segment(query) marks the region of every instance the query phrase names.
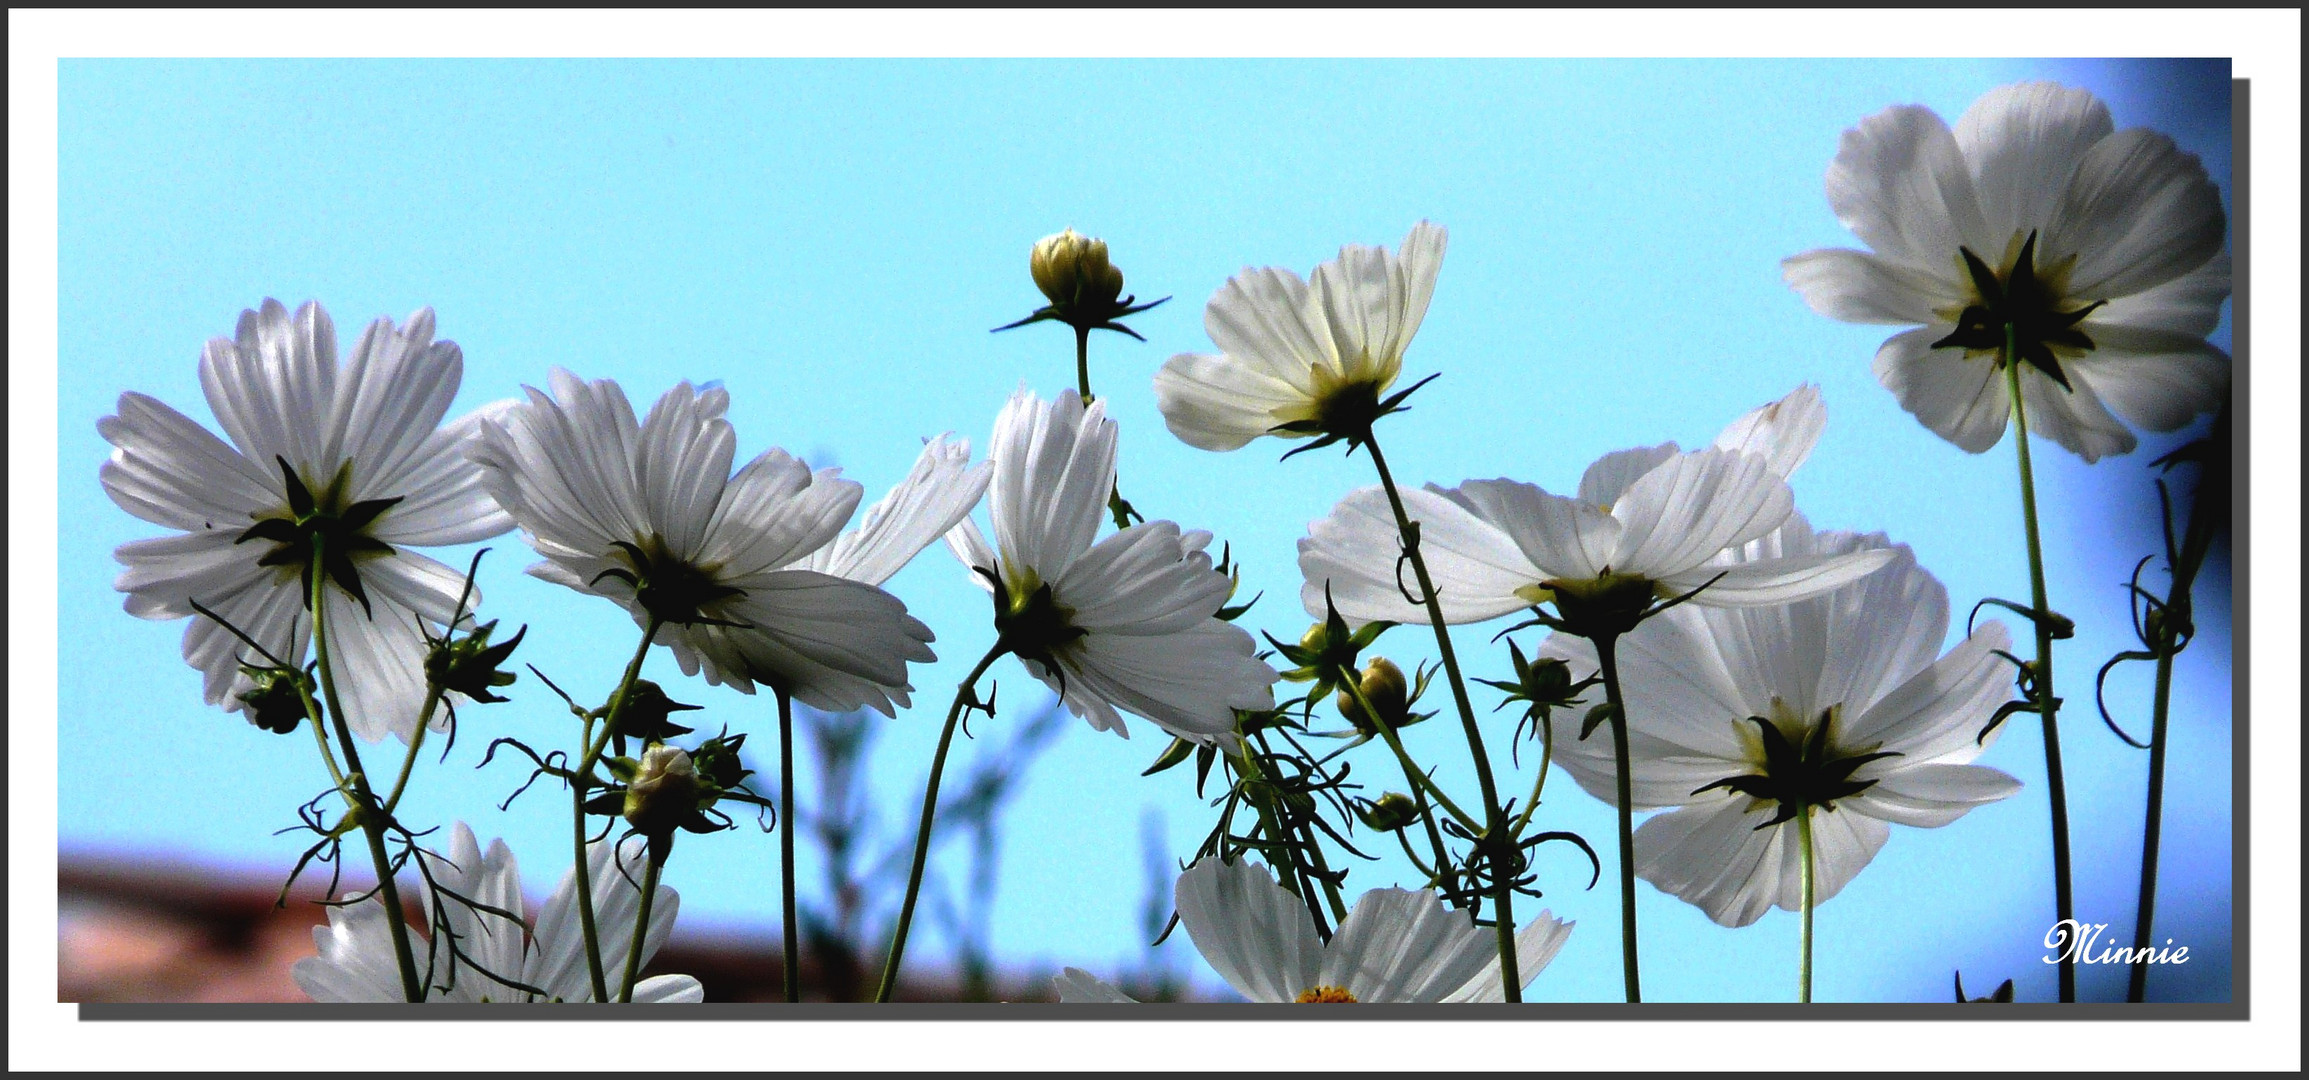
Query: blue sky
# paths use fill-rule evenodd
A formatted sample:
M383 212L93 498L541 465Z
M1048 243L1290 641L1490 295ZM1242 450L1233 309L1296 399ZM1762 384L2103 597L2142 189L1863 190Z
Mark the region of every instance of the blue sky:
M1148 514L1217 532L1244 563L1244 594L1267 593L1247 621L1287 639L1302 630L1293 542L1369 469L1335 454L1201 453L1164 431L1147 380L1172 352L1207 350L1201 304L1243 266L1311 268L1346 242L1394 244L1421 217L1451 229L1450 252L1406 371L1444 374L1381 433L1407 483L1505 475L1564 488L1601 452L1673 438L1700 444L1738 413L1813 381L1830 409L1828 433L1793 487L1816 526L1889 532L1966 603L2028 588L2010 448L1966 456L1902 414L1867 365L1885 331L1815 317L1778 279L1780 257L1854 242L1828 212L1820 180L1843 129L1888 104L1918 101L1952 119L1988 87L2052 77L2102 94L2120 124L2166 130L2228 187L2227 63L1362 61L70 62L59 66L59 631L59 848L281 872L300 845L271 833L324 784L305 739L272 739L198 701L199 676L176 655L182 627L122 614L111 548L156 533L101 494L96 422L130 388L208 420L194 368L200 346L265 296L327 304L347 344L366 319L430 305L467 358L458 413L542 381L552 364L619 381L643 404L679 379L724 381L744 457L774 445L839 464L875 498L906 471L923 436L952 430L982 448L998 406L1021 381L1048 395L1071 383L1071 340L1050 325L987 334L1039 304L1024 267L1033 240L1067 225L1106 238L1134 293L1175 299L1133 320L1148 344L1105 334L1093 345L1094 384L1121 425L1123 490ZM1984 986L2014 976L2025 999L2052 997L2039 939L2052 919L2040 741L2019 721L1982 761L2020 777L2024 792L1940 830L1902 829L1854 884L1820 911L1819 999L1941 1000L1952 968ZM994 937L998 957L1020 971L1074 963L1105 975L1138 962L1139 821L1153 807L1179 856L1211 823L1183 772L1137 777L1165 741L1146 723L1127 742L1072 721L1009 813ZM2127 641L2121 581L2154 544L2147 463L2180 435L2090 467L2048 445L2037 459L2053 603L2083 626L2060 653L2081 918L2130 928L2145 759L2099 727L2083 677ZM2229 649L2226 595L2200 588L2200 637L2179 664L2159 932L2193 948L2165 985L2197 1000L2226 998L2229 947ZM473 712L449 764L421 771L407 816L506 837L540 891L567 865L567 822L550 798L494 809L520 778L503 764L471 771L491 735L566 743L560 704L525 677L515 704ZM936 547L888 585L939 635L940 663L915 669L918 708L882 725L875 762L885 829L907 830L946 694L992 637L982 592ZM1797 919L1784 911L1737 932L1641 885L1649 999L1788 1000L1793 993ZM523 654L584 697L604 696L635 635L621 612L519 574L528 553L508 535L483 567L488 615L533 626ZM1619 985L1615 894L1566 849L1540 863L1546 906L1582 925L1530 994L1540 1000L1615 1000ZM744 832L690 842L669 872L688 926L771 928L777 887L773 839ZM684 679L662 653L649 673L733 729L771 734L767 703ZM1611 850L1611 811L1556 778L1542 820ZM1453 790L1469 787L1455 733L1439 723L1408 734ZM1472 628L1459 635L1475 673L1499 677L1506 658ZM1180 939L1165 951L1208 989L1219 986ZM1397 882L1400 866L1358 867L1350 890ZM2086 996L2121 995L2121 973L2087 970ZM1416 633L1383 639L1406 668L1425 655ZM2145 675L2115 699L2145 717ZM1035 687L1005 663L1005 704ZM909 955L937 963L946 946L933 932Z

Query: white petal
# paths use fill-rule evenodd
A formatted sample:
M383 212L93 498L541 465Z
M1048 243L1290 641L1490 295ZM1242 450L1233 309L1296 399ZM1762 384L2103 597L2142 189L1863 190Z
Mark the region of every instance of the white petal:
M1938 827L1950 823L1973 808L2011 796L2022 787L2018 780L1996 769L1966 764L1928 764L1897 769L1848 803L1847 809L1889 822L1919 827Z
M633 461L635 483L647 517L674 553L688 557L704 556L708 530L758 528L763 522L752 514L739 513L734 523L721 515L736 444L734 430L723 417L729 404L727 391L717 388L699 393L686 380L663 394L642 424ZM765 567L757 562L731 567L730 573L744 573ZM739 548L725 538L723 548ZM766 508L748 505L744 510L759 511Z
M1632 807L1641 808L1682 805L1700 787L1749 770L1739 732L1747 717L1767 710L1748 700L1752 689L1745 673L1736 678L1725 667L1713 627L1699 613L1679 608L1653 617L1619 640L1618 660L1629 723ZM1586 709L1604 700L1601 688L1590 688L1583 707L1554 710L1550 716L1554 762L1564 768L1583 789L1608 804L1617 804L1617 766L1610 729L1599 726L1584 740L1579 737ZM1550 634L1538 655L1566 660L1581 679L1598 671L1592 644L1567 634Z
M1781 604L1805 598L1852 583L1889 564L1895 557L1891 551L1858 551L1845 554L1821 554L1734 564L1713 563L1655 579L1663 591L1679 594L1699 589L1690 602L1701 606L1734 607Z
M1880 533L1864 537L1832 532L1822 537L1825 555L1888 547L1895 555L1888 565L1824 596L1804 602L1820 610L1824 655L1817 658L1818 692L1811 707L1841 704L1847 727L1892 690L1934 663L1946 634L1950 610L1946 589L1916 562L1907 545L1891 545Z
M707 660L707 680L749 690L753 681L770 681L785 686L797 701L834 713L868 707L894 716L890 698L905 699L905 662L927 663L933 659L930 629L906 613L905 604L879 588L811 571L786 570L734 580L747 594L723 605L724 612L747 627L727 627L702 624L679 628L670 639L687 672L694 670L697 655Z
M2137 438L2104 407L2091 381L2073 378L2065 389L2031 365L2021 368L2021 388L2029 430L2080 455L2088 464L2108 455L2128 453L2137 446Z
M1256 656L1256 644L1247 631L1230 623L1211 618L1181 632L1150 636L1091 633L1060 652L1059 660L1067 669L1067 695L1071 706L1085 693L1154 722L1175 735L1206 743L1233 732L1235 709L1258 710L1273 707L1272 685L1279 676Z
M1938 116L1921 106L1907 105L1884 109L1844 133L1826 178L1828 198L1838 220L1870 246L1879 257L1948 283L1949 292L1959 289L1960 247L1970 245L1977 253L1991 246L1965 162L1952 134ZM2002 238L1995 238L1995 248L2001 252Z
M127 512L155 524L187 531L218 529L235 533L247 528L255 515L286 506L279 472L259 467L212 434L172 408L148 396L131 392L120 395L117 414L98 421L98 432L116 448L99 472L106 493Z
M1895 395L1901 406L1932 431L1970 453L1982 453L1996 444L2004 433L2009 412L2005 382L1992 357L1966 357L1962 349L1933 349L1930 343L1946 337L1953 327L1938 324L1900 333L1883 343L1872 362L1878 380Z
M830 469L813 474L807 465L774 447L753 459L727 482L694 551L700 564L718 567L717 576L730 585L747 576L787 567L833 542L843 524L851 517L864 491L860 484L838 478Z
M1807 459L1824 430L1826 415L1817 387L1805 383L1782 399L1757 408L1737 419L1719 434L1714 444L1717 448L1758 454L1768 461L1773 472L1784 478L1791 476Z
M1432 489L1469 510L1510 538L1528 561L1523 571L1533 576L1525 580L1584 579L1599 576L1619 544L1624 526L1599 506L1550 494L1533 485L1502 479L1466 482L1456 489ZM1608 489L1610 480L1600 480L1599 490Z
M1203 958L1236 991L1254 1002L1292 1002L1302 990L1314 987L1324 953L1307 910L1295 896L1272 880L1264 866L1246 859L1228 866L1215 857L1204 857L1180 875L1175 887L1175 904L1180 919Z
M989 502L996 540L1005 568L1032 568L1045 582L1063 577L1069 565L1092 545L1114 487L1117 436L1114 423L1106 419L1103 401L1085 408L1073 390L1063 390L1054 402L1044 403L1022 385L997 418L990 457L995 467L989 485Z
M804 559L800 566L878 587L894 575L922 550L965 519L982 496L991 473L991 463L969 464L969 444L966 440L949 443L943 436L927 442L907 478L867 511L862 525Z
M1056 601L1072 610L1071 624L1096 634L1150 635L1175 633L1194 628L1214 615L1228 598L1231 585L1226 576L1216 573L1206 552L1185 550L1178 525L1164 520L1135 525L1104 538L1069 568L1066 578L1052 584Z
M1291 271L1278 268L1248 269L1228 281L1206 305L1204 322L1207 333L1228 360L1290 386L1312 401L1314 367L1323 366L1336 374L1342 367L1319 301L1310 286Z
M1483 971L1486 956L1496 965L1495 939L1490 931L1475 925L1467 912L1449 910L1433 892L1381 887L1364 893L1323 950L1317 984L1347 989L1358 1002L1436 1003Z
M1314 416L1316 402L1306 391L1252 363L1227 355L1181 353L1174 356L1158 370L1154 378L1155 400L1169 430L1180 440L1199 449L1221 452L1240 448L1261 435L1274 434L1288 439L1304 436L1271 431L1276 425Z
M980 587L992 592L995 585L984 576L975 572L980 569L999 572L999 559L974 522L965 517L945 535L946 544L966 569L972 571L971 577Z
M126 567L115 586L131 593L123 606L130 614L149 619L173 619L195 614L188 601L196 599L286 662L302 663L311 624L304 618L297 575L269 567L258 567L245 551L232 549L229 538L210 533L194 533L123 544L114 554ZM202 672L205 701L239 712L241 704L232 697L253 685L238 669L243 660L263 665L263 657L214 620L199 616L190 622L183 638L182 653L188 664Z
M481 910L453 898L438 916L445 917L457 950L441 947L433 952L428 981L432 997L458 1001L506 1001L521 997L498 979L519 981L524 973L526 937L518 869L510 850L498 839L483 853L469 827L460 821L453 824L447 851L441 857L426 853L434 881L446 891L481 905L510 912L511 917ZM419 899L427 908L428 925L438 926L430 890L420 890ZM422 949L417 956L421 969L426 960Z
M328 908L329 925L312 929L318 955L300 959L292 966L291 976L310 998L317 1002L402 1002L406 1000L384 905L373 897L359 903Z
M396 329L390 319L376 319L368 326L336 383L334 397L323 427L329 438L323 452L326 462L347 461L353 463L350 496L354 501L408 496L417 493L405 480L422 451L442 452L442 446L428 447L462 379L462 353L454 343L432 341L433 319L430 309L420 309L404 329Z
M1316 268L1310 283L1343 366L1338 373L1348 381L1374 380L1383 390L1399 373L1401 357L1425 315L1445 246L1445 230L1422 220L1407 235L1400 260L1384 248L1347 244L1337 258Z
M1998 87L1981 96L1958 120L1953 134L1967 161L1991 240L2001 245L2004 238L2049 225L2080 161L2094 145L2115 131L2108 108L2089 92L2046 82L2025 82ZM1991 260L2001 253L1975 249L1976 253Z
M1576 923L1554 918L1549 910L1544 910L1516 935L1517 965L1520 983L1526 987L1552 961L1567 940ZM1497 955L1493 952L1482 970L1461 987L1441 999L1444 1003L1483 1002L1504 1002Z
M1680 452L1678 445L1671 441L1654 446L1616 451L1605 454L1584 471L1578 490L1577 501L1596 507L1608 507L1619 500L1631 484Z
M1133 999L1114 986L1079 968L1065 967L1060 975L1053 978L1053 988L1061 1003L1137 1003Z
M2089 326L2088 331L2099 347L2082 357L2063 362L2072 383L2086 384L2104 406L2134 425L2154 431L2171 431L2185 426L2197 416L2219 407L2229 396L2231 364L2228 354L2188 331L2114 326Z
M1922 324L1936 320L1935 310L1966 296L1954 282L1898 262L1850 249L1817 249L1781 260L1782 277L1815 313L1844 321L1871 324Z
M555 397L531 388L526 402L482 419L479 439L469 449L491 497L512 515L542 556L569 564L588 581L617 542L632 542L648 534L647 520L632 478L632 458L639 427L621 389L609 379L586 383L562 369L551 372Z
M1889 837L1890 830L1883 821L1851 811L1857 804L1847 799L1834 811L1816 811L1812 816L1814 850L1815 908L1833 898L1872 860ZM1801 912L1801 854L1801 842L1792 822L1779 827L1788 834L1782 838L1791 866L1788 871L1794 892L1783 894L1781 908Z
M2061 203L2059 216L2042 244L2049 253L2077 255L2069 278L2069 295L2090 300L2121 296L2158 286L2197 269L2220 252L2226 227L2218 193L2197 155L2185 153L2162 133L2136 128L2115 133L2095 145L2082 159Z
M1688 806L1647 819L1635 830L1634 843L1638 876L1670 894L1698 906L1720 925L1738 927L1752 924L1778 901L1782 859L1777 847L1781 829L1755 829L1770 818L1769 810L1743 812L1750 799L1716 792Z
M257 309L242 312L234 340L214 339L203 353L201 380L213 414L244 455L260 465L284 458L303 475L333 475L337 460L323 460L324 431L315 420L330 414L337 374L335 330L327 314L317 303L305 303L292 318L278 302L269 298Z
M324 591L324 631L330 643L334 679L350 731L364 741L376 742L389 733L405 741L413 736L426 690L422 667L427 647L408 608L375 588L369 589L370 608L366 609L333 584ZM446 715L437 711L436 723L446 724Z
M433 432L382 490L402 500L379 516L369 530L376 538L395 545L429 546L468 543L497 535L514 527L513 517L490 495L481 469L470 456L482 433L482 416L476 412Z
M2227 254L2218 255L2194 271L2150 289L2111 299L2083 322L2082 328L2098 343L2107 327L2115 326L2203 337L2217 329L2222 302L2231 294L2231 260Z
M1427 620L1426 607L1410 602L1404 594L1417 595L1417 580L1406 563L1398 585L1400 534L1383 489L1372 486L1350 493L1298 543L1303 604L1313 617L1324 618L1326 585L1341 614L1353 624L1372 621L1419 622ZM1413 489L1400 492L1408 516L1420 526L1421 548L1448 623L1480 622L1530 605L1513 591L1545 578L1506 531L1480 518L1464 504L1437 492Z
M1931 762L1968 762L1983 752L1978 737L2000 704L2010 698L2013 672L2010 663L1996 654L2010 649L2010 637L2001 623L1992 620L1984 622L1944 656L1897 684L1879 699L1859 709L1848 707L1842 741L1902 754L1900 766Z
M688 975L668 974L641 980L636 985L632 1000L636 1004L697 1003L703 1001L704 994L702 986L696 978Z
M640 886L646 867L645 843L637 836L618 846L605 839L588 844L587 863L605 980L613 998L619 990L639 908ZM566 874L540 912L534 936L537 950L525 981L559 1000L578 1002L593 1000L580 914L576 905L575 868ZM643 965L647 964L669 934L679 906L679 894L661 882L653 898L651 923L643 940Z
M1611 561L1614 571L1662 580L1706 562L1727 547L1750 541L1780 526L1793 510L1793 495L1764 456L1713 448L1673 458L1633 482L1611 513L1625 528Z

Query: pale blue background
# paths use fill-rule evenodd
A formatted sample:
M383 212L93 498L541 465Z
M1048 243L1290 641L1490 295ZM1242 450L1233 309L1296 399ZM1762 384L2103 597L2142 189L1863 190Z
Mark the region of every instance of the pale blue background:
M837 461L876 498L910 465L921 436L952 430L983 446L995 411L1022 379L1047 396L1072 382L1069 335L1050 325L988 335L1040 303L1024 272L1028 246L1065 225L1107 238L1135 293L1177 298L1132 322L1151 343L1099 335L1093 381L1122 425L1124 490L1149 514L1216 531L1245 562L1244 595L1267 591L1246 625L1297 637L1295 539L1369 468L1324 452L1276 465L1277 443L1222 457L1184 447L1163 429L1147 379L1170 353L1206 349L1201 303L1246 264L1309 269L1346 242L1394 244L1422 216L1450 227L1450 253L1407 371L1445 373L1382 432L1406 482L1508 475L1566 489L1600 452L1672 438L1698 445L1736 414L1810 380L1822 386L1832 422L1795 490L1817 526L1882 531L1911 545L1958 599L2027 595L2011 449L1969 457L1918 426L1871 377L1868 360L1888 331L1815 317L1779 280L1778 259L1814 247L1855 245L1828 212L1820 181L1842 130L1889 103L1923 102L1951 120L1990 86L2048 76L2095 89L2125 126L2153 125L2202 157L2226 196L2230 170L2227 62L458 62L66 62L60 65L60 849L281 873L301 843L268 835L323 784L306 738L273 738L198 702L199 677L177 657L182 623L144 623L120 612L111 548L156 533L101 494L96 420L133 388L208 420L194 370L200 345L265 296L326 303L348 348L366 319L431 305L468 360L459 413L543 379L550 364L620 380L642 406L680 378L726 382L743 456L775 445ZM1938 830L1900 829L1872 866L1819 913L1818 998L1944 1001L1952 968L1982 989L2014 976L2025 1000L2053 996L2039 939L2052 919L2040 739L2024 717L1983 760L2023 779L2023 794ZM993 943L1010 970L1139 965L1140 816L1155 807L1179 855L1211 824L1184 771L1137 778L1166 740L1148 723L1128 743L1072 721L1010 814ZM2038 459L2053 603L2084 626L2059 655L2082 917L2130 937L2145 757L2106 734L2091 710L2088 675L2129 640L2120 583L2154 544L2146 462L2177 438L2089 467L2045 443ZM2159 996L2226 1000L2230 949L2229 639L2225 575L2199 589L2201 638L2179 663L2159 935L2191 947L2191 963L2158 973ZM526 676L516 704L472 712L449 765L422 771L406 816L507 837L539 893L568 865L564 803L537 794L499 814L518 770L469 771L493 734L564 744L566 712ZM1641 885L1648 999L1791 1000L1798 920L1782 911L1738 932ZM877 765L884 827L907 829L946 694L992 637L982 592L936 547L889 585L939 633L940 663L915 671L919 708L883 726ZM533 625L524 654L587 698L605 694L635 635L621 612L518 574L528 554L507 536L482 571L489 614ZM746 832L687 843L671 872L687 928L768 931L775 918L774 842ZM1585 860L1559 845L1539 865L1550 908L1582 925L1530 993L1539 1000L1616 1000L1620 983L1614 886L1584 892ZM732 728L770 734L766 702L683 680L661 649L649 672ZM1558 776L1541 820L1586 834L1611 863L1611 812ZM1410 733L1454 789L1472 787L1454 724ZM1487 628L1460 633L1473 673L1503 677ZM1163 951L1207 993L1225 993L1181 937ZM2146 666L2122 677L2130 714L2145 731ZM2087 997L2121 997L2122 970L2086 969ZM1392 862L1357 869L1349 891L1399 880ZM1026 704L1032 682L1006 661L1003 701ZM1415 632L1382 642L1406 667L1424 655ZM947 944L931 932L909 957L941 964ZM1366 751L1359 772L1394 772Z

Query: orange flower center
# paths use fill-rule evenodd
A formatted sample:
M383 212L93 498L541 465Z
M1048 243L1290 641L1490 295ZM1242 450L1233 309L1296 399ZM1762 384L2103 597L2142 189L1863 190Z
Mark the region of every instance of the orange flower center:
M1346 989L1329 986L1316 986L1301 992L1296 999L1296 1003L1357 1003L1357 999Z

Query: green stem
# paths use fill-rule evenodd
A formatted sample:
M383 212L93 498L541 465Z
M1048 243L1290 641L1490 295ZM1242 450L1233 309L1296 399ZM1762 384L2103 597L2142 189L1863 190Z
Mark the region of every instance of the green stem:
M388 816L396 808L411 775L413 765L429 729L430 722L441 701L443 691L438 687L430 687L421 711L418 724L409 743L395 781L383 805Z
M2185 643L2175 628L2176 621L2188 622L2194 578L2201 569L2220 525L2228 519L2231 477L2226 464L2230 450L2229 408L2225 404L2215 417L2208 440L2211 445L2195 493L2181 548L2171 569L2172 581L2163 609L2162 628L2153 635L2158 655L2152 723L2150 773L2144 831L2141 879L2134 946L2137 959L2133 962L2128 985L2128 1002L2145 1002L2149 946L2151 941L2158 866L2170 694L2174 659Z
M780 740L780 804L779 811L782 908L783 987L787 1003L800 1001L800 953L798 923L795 841L796 822L793 809L794 769L793 762L793 721L790 694L781 684L772 683L777 705Z
M1394 514L1406 555L1413 568L1429 616L1478 779L1486 811L1486 824L1483 835L1488 845L1494 883L1495 929L1501 965L1502 991L1507 1002L1522 1001L1512 906L1512 873L1500 855L1500 845L1512 843L1491 768L1433 582L1400 495L1375 436L1367 432L1364 440Z
M1552 725L1542 720L1537 726L1542 742L1542 749L1538 771L1524 811L1514 823L1512 834L1520 836L1534 814L1540 802L1552 760Z
M966 705L976 701L974 684L1008 649L1008 644L998 640L973 668L958 687L946 718L934 756L925 792L908 883L892 942L875 1000L879 1003L888 1003L894 991L896 980L926 865L935 815L941 775L956 727Z
M416 968L410 935L392 865L384 844L385 816L365 776L335 683L332 658L323 620L327 574L320 569L324 564L324 538L316 532L312 540L312 582L307 597L313 619L312 636L319 682L349 773L339 781L341 787L348 779L352 785L355 805L378 878L378 896L385 909L406 1001L413 1003L425 1001L426 987Z
M2174 655L2169 649L2159 654L2156 670L2150 750L2150 772L2145 819L2140 883L2133 957L2128 982L2127 1002L2138 1003L2145 1001L2157 882L2169 707Z
M1618 837L1623 966L1625 997L1630 1004L1641 1001L1632 822L1632 776L1626 713L1616 662L1617 635L1607 635L1594 639L1610 710L1610 722L1614 748Z
M1085 326L1075 326L1076 352L1076 360L1079 394L1086 408L1094 399L1091 389L1088 362L1088 342L1090 330Z
M2057 919L2066 925L2074 922L2068 819L2064 778L2056 717L2058 702L2053 690L2052 635L2024 402L2017 355L2017 327L2006 324L2003 357L2012 414L2023 505L2025 534L2030 565L2036 649L2032 688L2043 730L2051 817ZM2059 999L2063 1003L2076 1000L2074 950L2064 950L2058 959Z
M612 698L600 734L588 740L571 784L573 813L574 883L593 1002L607 1002L609 997L592 894L586 838L585 810L586 796L592 771L612 736L619 728L618 721L656 634L662 627L662 620L653 614Z
M662 863L653 857L646 860L637 915L618 999L619 1003L631 1003L641 966L654 897L659 881Z
M1804 806L1798 813L1802 863L1801 904L1802 908L1800 966L1800 1002L1810 1003L1812 998L1814 939L1814 912L1816 901L1816 868L1810 806Z

